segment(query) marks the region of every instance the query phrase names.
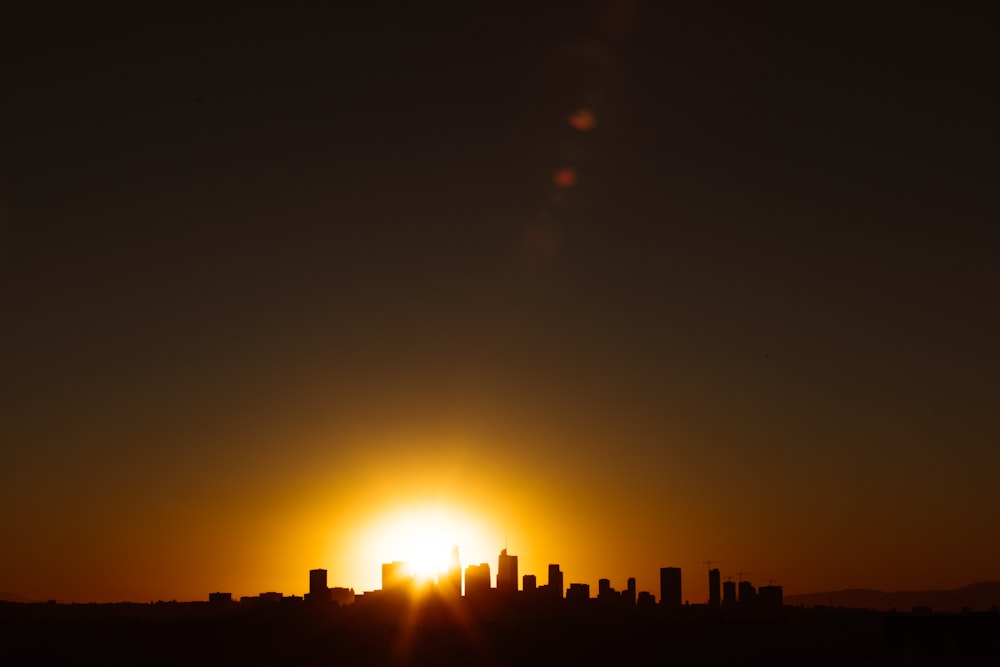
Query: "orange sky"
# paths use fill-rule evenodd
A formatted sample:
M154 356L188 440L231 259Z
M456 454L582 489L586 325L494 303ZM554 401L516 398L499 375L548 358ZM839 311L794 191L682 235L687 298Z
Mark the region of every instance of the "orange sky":
M165 471L146 468L146 477L117 482L88 472L25 493L34 511L19 514L21 538L3 553L5 572L17 572L18 594L38 599L95 600L203 599L210 590L228 590L239 596L270 590L303 594L308 568L328 568L331 583L366 591L379 587L380 562L407 558L406 546L383 534L383 552L372 550L372 533L387 516L433 505L464 516L477 527L470 535L455 535L464 564L487 561L495 573L497 556L505 541L520 560L520 572L545 577L548 562L560 563L568 581L595 584L607 576L617 588L635 575L640 589L658 593L658 567L670 565L684 568L684 598L698 603L708 596L702 560L719 560L724 577L743 570L757 583L773 579L791 593L846 587L917 588L951 587L991 576L995 553L988 517L977 531L958 526L949 512L982 499L988 476L944 500L910 494L887 466L882 480L861 479L854 494L841 493L836 483L758 471L750 481L741 479L742 466L713 457L708 441L691 448L691 436L678 429L676 437L658 439L658 451L621 456L599 425L559 442L546 425L524 430L454 422L438 429L426 421L372 429L362 438L338 420L339 425L287 434L261 434L219 453L191 444L181 468ZM975 546L958 557L953 544Z

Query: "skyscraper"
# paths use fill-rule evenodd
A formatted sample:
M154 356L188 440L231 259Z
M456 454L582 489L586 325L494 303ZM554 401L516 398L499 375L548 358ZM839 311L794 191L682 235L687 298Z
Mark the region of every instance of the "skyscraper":
M737 583L730 580L723 583L723 596L722 601L723 605L731 605L736 603L736 597Z
M719 568L713 568L709 570L709 605L714 606L719 606L721 601L721 576Z
M314 569L309 571L309 592L307 596L308 600L317 602L321 601L325 602L330 600L330 590L328 586L327 577L328 573L326 569Z
M508 555L506 547L500 553L498 566L496 586L499 591L505 593L515 593L518 589L518 556Z
M750 605L755 604L757 596L756 590L750 581L745 580L738 583L738 602L742 605Z
M558 564L549 564L548 569L548 588L549 594L557 598L562 599L564 590L563 581L563 574Z
M481 599L489 594L491 586L490 567L488 563L483 563L479 565L471 565L466 568L465 573L465 596L470 599Z
M626 590L622 592L622 599L630 606L635 606L636 602L636 580L633 576L627 579L627 586Z
M447 573L439 580L439 588L444 594L451 595L461 595L462 591L462 571L459 553L459 547L456 545L452 547L451 556Z
M382 590L386 591L397 590L402 590L412 586L412 576L409 575L407 562L401 561L392 561L394 562L382 564Z
M666 607L672 608L680 608L682 599L681 590L681 569L676 567L663 567L660 571L660 604Z

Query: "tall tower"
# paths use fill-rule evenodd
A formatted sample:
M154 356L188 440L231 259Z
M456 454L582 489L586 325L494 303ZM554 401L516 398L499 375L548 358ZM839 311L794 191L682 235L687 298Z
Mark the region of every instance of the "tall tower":
M449 565L446 575L439 580L439 588L444 594L451 595L461 595L462 591L462 572L459 551L459 547L456 545L452 547Z
M723 595L722 604L728 606L736 603L737 583L730 580L722 583L723 589Z
M496 587L499 592L504 593L515 593L518 589L518 557L513 555L508 555L506 547L500 553L498 566Z
M664 567L660 569L660 604L671 609L676 609L681 607L681 569L676 567Z
M719 568L714 568L709 570L709 605L714 606L719 606L721 602L721 576Z
M309 571L309 594L311 598L317 600L325 598L328 600L330 596L327 580L328 573L326 569L314 569Z
M479 565L471 565L466 568L465 575L465 597L469 599L482 599L488 596L491 588L490 567L488 563L483 563Z
M548 567L548 580L549 594L557 598L562 599L564 590L563 581L563 574L558 564L550 564Z

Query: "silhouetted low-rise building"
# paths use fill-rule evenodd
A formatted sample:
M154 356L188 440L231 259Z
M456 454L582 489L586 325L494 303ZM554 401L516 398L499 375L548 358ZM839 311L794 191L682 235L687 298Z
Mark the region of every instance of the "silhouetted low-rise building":
M228 604L232 603L232 594L229 592L214 592L209 594L209 602L213 604Z
M337 587L328 588L328 593L330 601L339 605L342 606L353 604L356 596L353 588Z
M783 588L779 585L768 585L761 586L757 592L757 597L758 603L762 606L782 606L783 602Z
M644 609L654 607L656 604L655 596L651 593L647 591L642 591L638 593L636 607Z
M566 598L567 602L578 603L585 603L590 597L590 585L583 583L571 583L566 593Z

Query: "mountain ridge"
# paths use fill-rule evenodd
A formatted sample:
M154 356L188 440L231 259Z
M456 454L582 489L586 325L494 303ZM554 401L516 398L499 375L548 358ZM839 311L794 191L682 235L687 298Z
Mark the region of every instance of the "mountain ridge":
M976 611L984 611L1000 605L1000 581L985 581L945 590L904 591L892 591L888 592L874 589L853 588L830 591L790 595L784 597L785 604L796 606L826 606L873 609L879 611L894 609L901 611L909 611L915 607L929 607L934 611L961 611L966 608Z

